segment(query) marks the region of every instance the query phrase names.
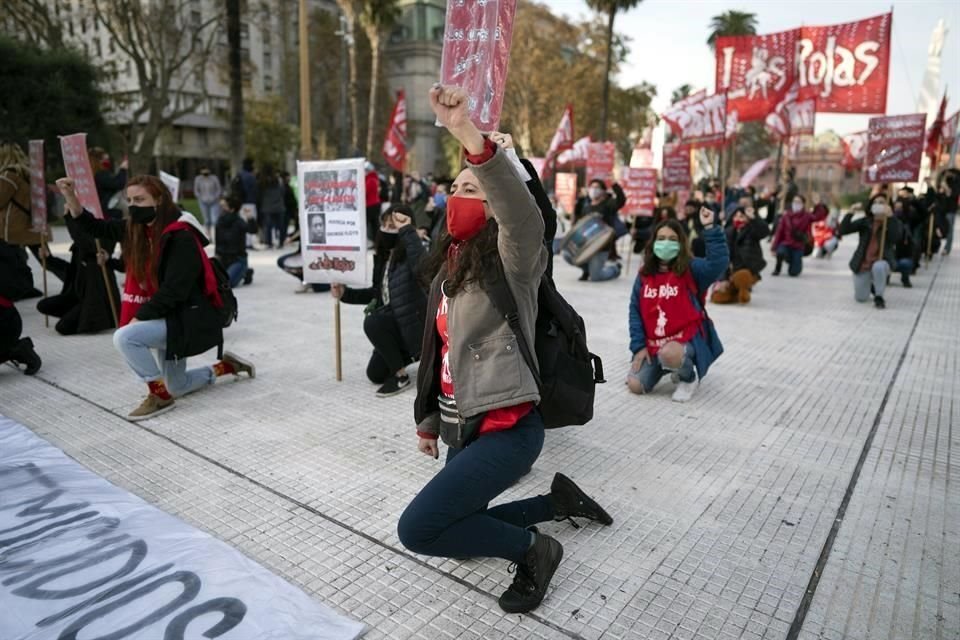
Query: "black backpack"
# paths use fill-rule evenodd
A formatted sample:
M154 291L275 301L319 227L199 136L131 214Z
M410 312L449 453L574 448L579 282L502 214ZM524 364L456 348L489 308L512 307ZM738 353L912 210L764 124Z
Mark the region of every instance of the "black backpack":
M217 282L217 287L223 306L216 310L220 317L224 328L228 327L238 318L238 302L233 292L229 282L229 275L219 259L211 256L210 260Z
M502 263L498 260L498 280L487 285L486 291L494 307L503 315L514 334L523 357L534 376L541 396L540 410L546 429L585 424L592 419L596 384L605 383L602 360L588 350L583 319L556 289L552 279L545 275L541 277L538 292L538 314L535 326L535 346L536 360L539 364L539 373L534 363L533 354L522 331L515 299L507 284Z

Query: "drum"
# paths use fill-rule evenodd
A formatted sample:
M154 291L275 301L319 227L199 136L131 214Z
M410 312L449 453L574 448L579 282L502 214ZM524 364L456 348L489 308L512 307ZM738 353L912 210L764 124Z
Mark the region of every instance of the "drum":
M614 236L615 230L605 223L599 215L594 214L579 221L571 230L566 237L561 250L562 255L565 261L574 266L581 266L587 263L593 256L610 243Z

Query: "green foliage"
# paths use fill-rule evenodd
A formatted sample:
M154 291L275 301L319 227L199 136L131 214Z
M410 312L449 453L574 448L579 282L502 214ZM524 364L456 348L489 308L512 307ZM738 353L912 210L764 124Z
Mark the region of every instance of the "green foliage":
M88 132L88 143L109 148L111 144L111 132L104 121L101 110L102 97L97 84L97 70L80 54L71 50L43 50L36 46L0 36L0 120L0 139L15 140L26 149L27 139L44 139L47 158L47 174L53 176L63 173L58 136L80 132Z
M689 96L693 91L691 84L684 84L674 89L671 95L671 105Z
M756 31L757 23L756 14L745 12L731 10L712 18L709 27L711 31L707 43L713 50L717 38L723 36L733 36L756 35Z
M246 155L254 159L258 166L269 163L276 167L283 166L287 152L294 150L298 141L298 134L296 128L286 123L286 105L282 96L271 96L262 100L246 101L244 117L244 130Z

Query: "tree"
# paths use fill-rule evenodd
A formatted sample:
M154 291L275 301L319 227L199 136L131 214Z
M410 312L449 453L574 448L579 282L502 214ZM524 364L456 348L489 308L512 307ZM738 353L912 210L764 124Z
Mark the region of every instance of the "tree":
M374 140L378 110L378 103L377 94L381 87L380 69L383 42L400 18L401 11L396 0L365 0L360 15L360 21L369 42L371 62L369 97L367 106L368 118L365 149L367 158L373 158L375 153Z
M637 6L643 0L587 0L588 6L595 11L606 14L607 20L606 40L607 48L606 64L604 75L601 120L599 132L599 140L606 140L609 102L611 66L613 62L614 40L614 26L616 14L620 12L627 11Z
M49 3L44 0L5 0L4 5L5 12L16 29L19 37L25 41L44 48L56 50L66 48L63 36L63 22L50 13Z
M684 84L679 87L673 90L671 97L671 104L674 104L679 101L689 96L693 92L692 88L690 84Z
M612 87L610 101L610 120L611 138L615 143L619 154L627 163L631 159L632 152L642 133L644 128L654 122L656 118L650 108L651 101L656 95L656 87L645 82L640 85L624 89L616 86Z
M226 0L226 19L228 50L227 56L228 60L230 101L230 119L229 128L231 169L235 176L240 170L244 152L244 120L241 42L241 11L240 0Z
M756 19L756 14L731 10L721 14L712 18L709 27L711 32L706 43L714 50L717 37L731 36L756 35L757 20Z
M359 149L360 139L358 71L357 50L355 34L358 18L361 8L358 0L336 0L336 4L340 8L343 18L340 31L335 34L345 39L348 69L347 82L347 94L350 112L350 144L351 150L346 151L349 155L354 150ZM345 128L347 123L342 123Z
M286 123L286 104L283 96L271 96L262 100L248 101L244 116L243 132L247 153L256 160L259 165L269 163L276 167L284 164L287 153L295 149L299 138L296 128Z
M121 52L131 59L138 89L127 104L119 103L117 107L129 109L130 121L127 137L131 171L137 173L147 170L161 132L184 116L194 112L207 101L206 71L224 17L219 10L205 19L193 10L194 4L191 0L92 0L94 18L107 30Z

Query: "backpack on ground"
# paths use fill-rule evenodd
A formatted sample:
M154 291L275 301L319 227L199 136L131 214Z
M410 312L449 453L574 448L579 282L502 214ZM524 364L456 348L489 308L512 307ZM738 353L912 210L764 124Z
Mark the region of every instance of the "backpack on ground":
M238 303L229 281L229 276L225 268L217 257L211 257L210 260L216 278L218 291L223 305L216 310L220 317L224 328L228 327L238 318Z
M590 352L587 346L584 320L556 289L552 280L545 273L541 278L538 290L538 313L535 325L535 338L534 351L530 347L522 331L516 302L506 280L502 262L498 260L498 280L487 285L486 291L494 306L505 318L516 338L521 354L534 376L541 396L540 410L546 429L585 424L592 419L596 384L605 383L601 357Z

